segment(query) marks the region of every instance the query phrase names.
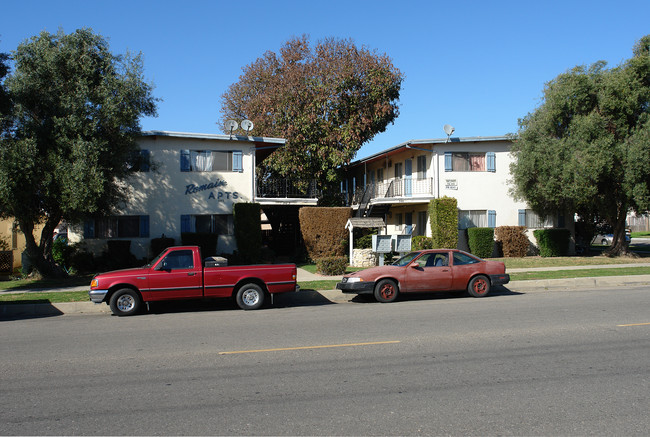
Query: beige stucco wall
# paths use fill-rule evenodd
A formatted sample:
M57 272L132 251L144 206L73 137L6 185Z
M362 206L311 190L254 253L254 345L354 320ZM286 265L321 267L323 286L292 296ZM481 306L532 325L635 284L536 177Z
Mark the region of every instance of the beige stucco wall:
M120 209L120 215L149 215L150 238L128 238L131 242L131 252L137 257L150 257L150 239L163 236L175 238L176 244L180 244L181 224L181 215L232 214L234 202L251 202L254 198L254 186L255 144L251 141L209 139L162 136L143 137L138 141L140 148L150 151L151 171L137 173L127 182L131 189L131 193L128 203ZM243 171L180 172L180 153L182 149L196 150L237 151L243 152ZM220 235L217 249L219 253L231 253L237 246L233 235ZM88 249L96 253L101 253L106 243L106 239L86 239L84 243ZM79 226L70 231L70 240L74 242L83 240L83 228ZM206 184L206 189L192 191L191 186L199 187ZM207 187L208 184L218 185L215 187Z

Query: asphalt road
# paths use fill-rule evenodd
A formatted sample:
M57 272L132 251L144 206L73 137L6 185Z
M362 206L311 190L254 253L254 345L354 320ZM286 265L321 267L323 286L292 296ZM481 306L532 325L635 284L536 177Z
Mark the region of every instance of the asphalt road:
M135 435L441 435L647 435L650 423L650 294L646 287L612 290L570 291L520 294L504 293L481 299L449 296L413 299L386 305L367 301L334 305L291 306L290 302L275 308L246 312L224 305L194 307L176 312L162 310L138 317L118 318L106 314L72 315L0 322L0 434Z

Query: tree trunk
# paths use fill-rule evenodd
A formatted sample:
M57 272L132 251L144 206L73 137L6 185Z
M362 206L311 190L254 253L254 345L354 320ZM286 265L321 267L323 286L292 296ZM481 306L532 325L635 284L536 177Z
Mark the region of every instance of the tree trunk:
M610 223L613 229L613 237L611 247L604 252L604 255L612 257L617 256L622 256L630 254L628 241L626 241L625 234L627 214L627 204L619 205L614 223Z
M40 245L37 244L33 234L35 224L31 221L18 219L19 226L25 237L26 243L26 252L35 270L43 277L66 277L67 273L55 263L52 254L52 248L53 232L60 220L60 217L49 217L41 233Z

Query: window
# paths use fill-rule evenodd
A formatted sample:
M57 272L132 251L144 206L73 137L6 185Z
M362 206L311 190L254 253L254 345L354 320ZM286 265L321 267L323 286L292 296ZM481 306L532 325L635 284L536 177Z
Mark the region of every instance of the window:
M135 150L131 155L131 159L127 163L127 167L130 169L135 169L135 171L146 172L150 172L150 151L145 149Z
M459 210L458 229L466 229L474 227L489 227L493 228L496 227L496 211L492 210Z
M403 222L402 219L402 215L403 214L399 213L395 215L395 224L396 230L401 231Z
M234 235L233 215L217 214L215 215L181 215L181 232L215 233L219 235Z
M427 216L427 212L425 211L419 211L417 217L417 222L416 231L417 235L426 235Z
M109 239L114 238L149 238L149 216L113 216L103 218L87 220L84 224L84 238L88 239L93 238Z
M454 265L464 265L477 263L480 261L479 260L475 258L463 253L455 252L453 255Z
M553 222L551 217L540 218L538 214L533 211L529 209L523 209L518 211L518 226L524 226L528 228L540 228L551 227L553 226Z
M383 182L384 178L384 170L383 168L379 168L378 170L377 168L377 182Z
M402 177L403 173L403 163L395 163L394 168L394 176L396 179L400 179Z
M425 179L426 177L426 156L422 155L417 157L417 179Z
M180 163L182 172L201 172L224 171L243 172L243 153L240 151L221 151L199 150L181 150L181 158Z
M161 263L162 268L166 270L179 269L194 269L194 258L192 250L179 250L171 252L165 256Z
M457 171L468 172L483 171L496 172L496 157L494 152L480 153L458 152L445 152L445 171Z

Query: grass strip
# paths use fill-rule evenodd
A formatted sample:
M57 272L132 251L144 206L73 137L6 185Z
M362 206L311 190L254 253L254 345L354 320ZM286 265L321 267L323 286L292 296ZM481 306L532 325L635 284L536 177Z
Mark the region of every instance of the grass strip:
M541 271L531 272L518 272L510 274L511 281L528 280L561 279L591 277L619 276L650 275L650 267L624 267L620 268L606 268L596 269L574 270Z

